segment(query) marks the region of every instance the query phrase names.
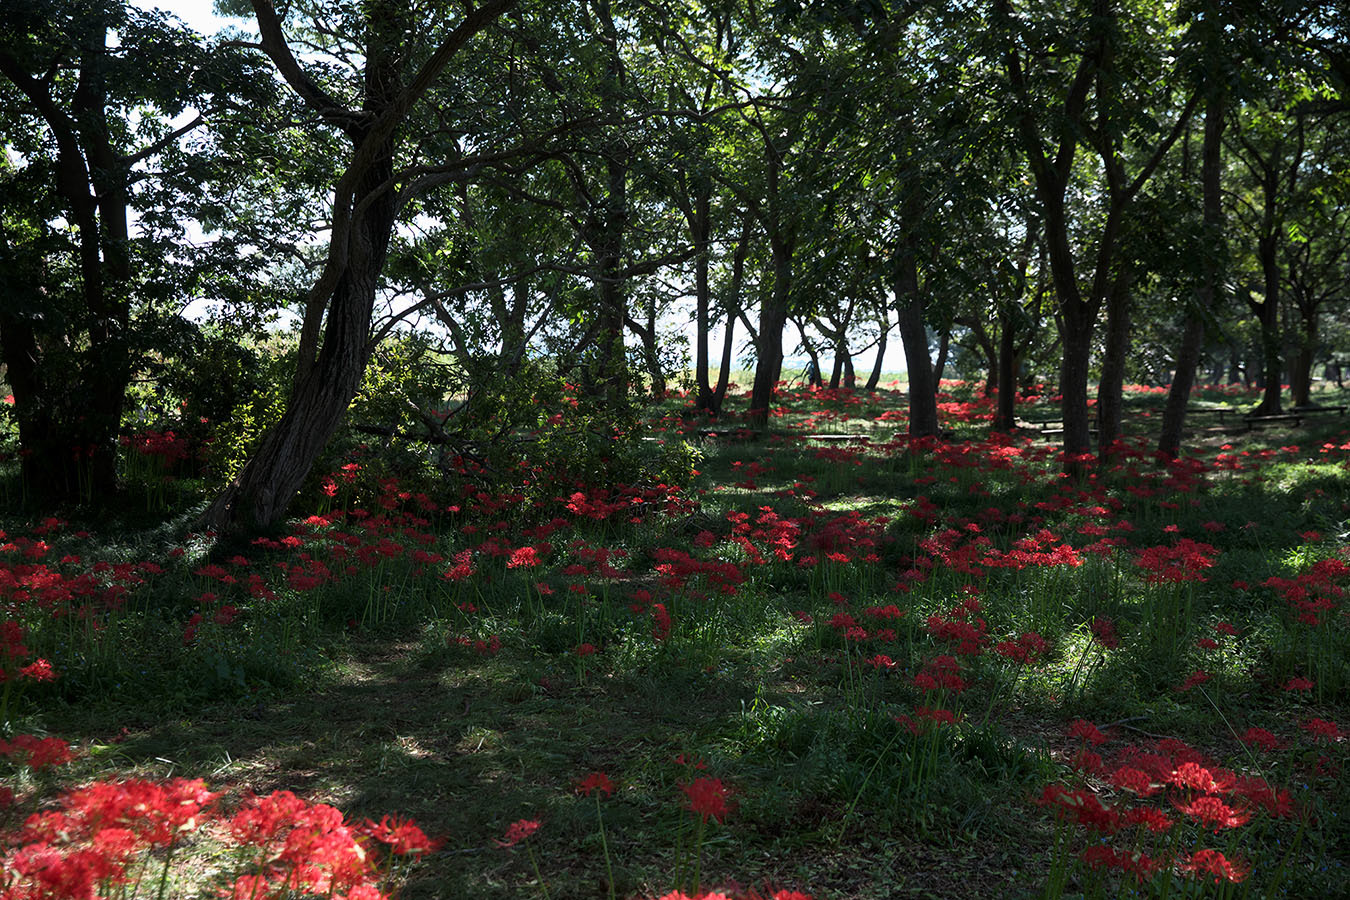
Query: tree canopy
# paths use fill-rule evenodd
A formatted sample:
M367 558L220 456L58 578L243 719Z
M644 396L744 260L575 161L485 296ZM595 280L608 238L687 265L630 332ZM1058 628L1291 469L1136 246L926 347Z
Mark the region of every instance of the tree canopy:
M1260 382L1263 414L1313 404L1317 367L1341 377L1350 258L1347 11L1341 2L986 0L956 4L609 0L442 2L220 2L234 25L214 36L196 35L169 14L114 0L17 0L0 41L0 349L28 489L49 504L107 499L117 492L117 449L138 383L176 384L183 395L161 422L210 440L211 420L251 423L219 470L207 524L255 528L277 521L350 411L383 384L385 426L474 453L532 423L540 391L568 391L613 434L632 434L642 399L687 382L696 410L766 429L790 358L809 358L822 385L857 388L856 356L876 358L865 389L877 388L893 329L903 347L913 436L937 434L939 378L955 371L999 398L995 428L1014 428L1017 393L1048 389L1061 398L1065 466L1074 472L1114 452L1126 380L1173 387L1158 451L1177 454L1195 379ZM241 374L289 321L291 345L266 387ZM218 379L186 378L195 358L236 371L231 391ZM727 397L737 358L754 368L747 398ZM396 359L406 375L380 382Z

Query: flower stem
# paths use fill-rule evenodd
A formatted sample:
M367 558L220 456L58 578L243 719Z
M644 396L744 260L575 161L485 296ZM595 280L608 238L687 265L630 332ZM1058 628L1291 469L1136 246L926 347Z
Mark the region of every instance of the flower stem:
M600 793L596 792L595 797L601 842L605 860L608 888L608 897L612 900L616 897L616 891L612 869L611 859L608 847L600 801Z

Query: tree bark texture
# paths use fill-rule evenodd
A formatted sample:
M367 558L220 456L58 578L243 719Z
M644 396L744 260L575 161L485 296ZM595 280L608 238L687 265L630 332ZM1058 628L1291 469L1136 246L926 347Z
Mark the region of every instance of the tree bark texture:
M322 302L327 310L322 343L309 367L301 361L285 414L266 434L242 470L203 514L201 525L225 529L268 527L281 518L341 420L360 385L371 350L371 316L397 214L397 199L390 185L399 133L413 105L426 94L450 60L467 42L510 8L516 0L487 0L469 11L405 84L404 75L409 56L406 40L413 30L408 7L397 0L373 0L364 6L366 30L363 108L358 112L344 107L308 76L290 51L272 0L251 0L264 49L291 88L326 121L341 128L353 146L347 167L335 186L329 249L323 272L311 288L309 303Z
M131 373L129 284L132 273L128 245L128 165L114 149L104 72L109 26L104 18L95 16L79 22L81 46L75 65L79 75L68 111L60 107L47 80L35 78L21 62L0 47L0 72L18 88L50 130L56 147L55 182L68 221L74 225L81 309L61 315L32 318L20 311L0 310L0 349L7 364L20 432L23 478L30 497L44 504L105 500L115 495L119 426Z
M936 401L936 383L929 351L924 300L919 283L917 263L912 243L901 250L897 258L894 289L899 320L898 325L906 359L909 405L909 425L908 432L911 437L930 437L939 434Z
M1194 383L1205 334L1204 322L1216 305L1223 262L1222 235L1223 218L1221 185L1222 165L1222 134L1225 123L1226 98L1222 88L1214 88L1207 99L1201 164L1203 229L1209 244L1203 261L1201 281L1197 286L1193 305L1188 308L1172 381L1164 409L1158 447L1159 457L1173 460L1179 455L1184 432L1187 408Z
M996 407L993 425L994 431L1011 432L1014 427L1017 389L1016 370L1016 334L1017 312L1011 301L1006 301L1000 309L1000 330L998 352L998 383Z
M890 326L888 314L884 314L879 321L879 334L876 353L877 353L872 369L865 385L864 390L869 393L877 390L883 370L885 354L887 348Z
M753 428L763 428L767 424L775 388L781 374L782 360L782 336L789 315L791 295L792 260L795 241L788 235L778 232L770 236L773 282L770 291L765 294L761 304L757 346L757 358L753 381L748 419Z
M1312 369L1318 340L1318 312L1316 306L1299 305L1301 326L1299 338L1290 366L1291 399L1295 409L1311 406Z
M1098 386L1097 410L1099 461L1103 465L1111 463L1116 459L1121 432L1123 405L1123 385L1130 340L1132 295L1130 290L1131 274L1126 270L1118 273L1107 301L1107 317L1101 375Z
M240 473L204 514L204 522L219 527L264 528L280 518L303 483L320 452L332 436L360 386L368 359L371 318L395 218L394 194L387 190L379 192L353 223L350 234L347 265L331 298L321 347L312 367L295 387L283 418L267 433ZM392 175L392 137L382 158L362 179L358 198L376 190Z

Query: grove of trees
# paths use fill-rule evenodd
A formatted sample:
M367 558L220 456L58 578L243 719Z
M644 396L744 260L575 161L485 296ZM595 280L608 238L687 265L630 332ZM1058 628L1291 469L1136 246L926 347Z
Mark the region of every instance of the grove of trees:
M938 433L938 378L958 367L998 398L994 428L1012 429L1018 393L1042 382L1060 397L1066 469L1109 463L1123 424L1122 385L1136 381L1170 388L1156 450L1175 458L1187 431L1187 399L1198 380L1263 385L1262 414L1316 403L1315 376L1342 377L1350 270L1350 8L1343 0L973 0L951 4L893 0L597 0L444 2L220 0L232 27L205 37L165 13L118 0L10 0L0 38L0 349L27 494L43 505L108 499L117 493L117 451L137 395L160 398L159 425L190 434L229 420L244 432L202 521L218 528L262 528L280 519L373 372L401 363L419 379L387 379L389 420L447 447L489 443L533 422L543 393L567 390L614 433L631 433L644 396L661 395L691 363L695 409L765 429L794 345L828 386L875 390L886 346L905 348L911 436ZM748 398L728 392L737 358L754 361ZM692 319L688 358L672 323ZM855 372L855 354L876 354L871 372ZM271 350L284 323L292 326L286 352Z

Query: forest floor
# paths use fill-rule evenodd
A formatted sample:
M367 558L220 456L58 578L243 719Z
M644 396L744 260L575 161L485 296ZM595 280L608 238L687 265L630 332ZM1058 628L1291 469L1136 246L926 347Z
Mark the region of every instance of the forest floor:
M1049 441L988 438L986 401L952 384L942 410L954 440L918 446L892 436L905 425L898 397L805 392L789 397L771 440L696 440L701 422L672 409L649 435L693 450L697 475L680 484L650 478L535 493L513 484L424 503L375 478L354 484L285 538L240 549L166 542L171 527L147 521L137 529L6 519L0 586L31 657L48 659L59 676L6 699L12 731L69 740L75 759L56 768L13 767L14 802L1 819L12 855L42 836L68 856L98 842L70 826L62 838L21 824L74 786L128 779L200 778L224 796L179 839L147 847L145 868L170 896L207 896L247 872L264 876L244 896L339 892L340 876L301 875L297 858L231 851L231 812L281 789L340 810L349 823L406 815L440 844L380 886L406 897L659 897L676 888L767 896L784 889L826 898L1093 896L1337 896L1346 883L1345 727L1350 713L1350 649L1343 591L1350 582L1350 427L1334 413L1299 426L1199 435L1182 464L1160 467L1147 452L1161 398L1139 392L1126 422L1141 442L1113 468L1082 482L1063 479ZM92 584L123 586L116 610L94 608ZM871 444L811 442L811 432L875 434ZM1252 398L1216 392L1209 400L1238 408ZM523 841L508 832L519 821L540 823Z

